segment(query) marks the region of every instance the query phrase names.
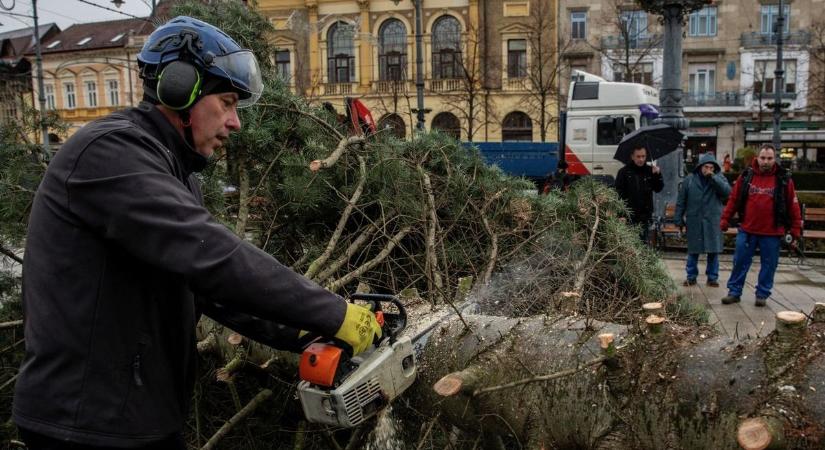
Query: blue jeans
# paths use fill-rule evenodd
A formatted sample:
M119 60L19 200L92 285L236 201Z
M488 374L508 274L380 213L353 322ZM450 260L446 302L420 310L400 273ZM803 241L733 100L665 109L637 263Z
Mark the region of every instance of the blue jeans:
M746 277L751 265L754 253L758 246L761 256L760 261L761 267L759 272L756 290L756 296L762 298L770 297L773 285L775 272L778 264L781 241L779 236L769 236L750 234L739 229L737 236L733 268L727 286L730 296L741 296Z
M719 257L718 253L707 253L707 264L705 273L708 281L718 281L719 265ZM698 275L698 266L699 254L693 253L689 253L687 258L686 271L688 280L696 280Z

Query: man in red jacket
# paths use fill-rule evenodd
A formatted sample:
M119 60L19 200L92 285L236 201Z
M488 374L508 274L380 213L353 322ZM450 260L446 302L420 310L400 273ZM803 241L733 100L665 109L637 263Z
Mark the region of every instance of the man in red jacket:
M781 240L788 232L793 240L791 245L795 245L801 234L802 223L799 205L790 173L776 163L776 149L770 144L763 144L751 166L742 173L735 183L720 221L720 228L726 231L732 217L738 214L739 224L732 272L727 285L729 294L721 300L724 305L740 302L743 286L756 248L760 248L761 264L756 291L756 306L765 306L767 298L771 295L775 272L778 262Z

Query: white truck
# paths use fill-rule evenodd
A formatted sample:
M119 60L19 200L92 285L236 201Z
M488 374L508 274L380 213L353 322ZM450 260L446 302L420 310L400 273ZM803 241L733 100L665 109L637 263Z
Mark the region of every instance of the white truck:
M618 171L623 164L613 159L617 147L623 136L641 126L649 125L659 114L659 98L658 89L637 83L610 82L598 76L575 70L568 94L566 117L562 117L561 123L566 123L564 135L561 139L565 149L565 159L568 164L568 172L572 175L591 175L607 183L612 184Z

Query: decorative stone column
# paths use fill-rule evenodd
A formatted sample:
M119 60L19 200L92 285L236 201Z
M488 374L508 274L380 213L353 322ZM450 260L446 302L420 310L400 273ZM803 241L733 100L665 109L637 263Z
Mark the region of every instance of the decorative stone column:
M358 0L360 12L359 37L359 69L360 73L359 82L359 92L366 95L370 91L372 79L372 43L370 39L371 35L370 8L370 0Z
M665 123L681 131L689 127L689 120L684 117L682 100L683 94L681 86L682 58L682 35L687 15L691 12L711 3L711 0L639 0L641 7L646 11L663 17L663 65L662 86L660 90L660 116L654 123ZM676 151L656 161L661 170L665 183L663 190L655 196L655 205L656 215L664 216L666 204L675 204L678 193L678 188L683 172L682 146Z
M318 5L317 0L306 0L306 6L308 14L309 36L309 57L310 79L306 94L309 96L317 95L319 93L320 85L323 79L321 73L319 63L319 40L318 33L312 30L317 30L319 26L318 19Z

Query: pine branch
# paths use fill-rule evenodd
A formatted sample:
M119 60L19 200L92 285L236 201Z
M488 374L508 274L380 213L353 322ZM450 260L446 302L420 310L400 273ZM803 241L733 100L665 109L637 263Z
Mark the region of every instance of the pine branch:
M439 270L438 261L436 255L436 248L435 243L438 224L438 220L436 212L434 195L433 195L431 179L423 167L419 163L417 170L421 176L427 201L429 218L428 229L426 239L426 257L429 277L439 293L443 290L443 285Z
M377 230L378 228L375 223L371 223L367 228L359 233L357 238L350 244L344 254L339 259L334 262L316 277L319 280L327 280L344 264L352 258L355 254Z
M18 256L12 251L0 245L0 253L10 258L16 262L20 264L23 264L23 259Z
M358 157L360 174L360 178L357 186L340 217L336 228L328 243L324 252L315 260L310 265L304 276L311 279L319 272L323 264L327 262L335 249L354 208L360 197L363 191L367 175L366 172L366 164L364 158L359 155Z
M483 394L511 388L534 382L550 381L556 379L561 378L575 374L586 368L600 363L606 360L608 357L602 356L588 361L581 365L574 368L561 371L550 374L537 376L508 383L499 385L476 389L473 393L473 396L477 396Z
M272 391L268 389L263 389L245 406L226 422L221 427L207 442L200 450L210 450L214 448L223 437L231 431L234 427L248 416L261 404L272 395Z
M372 259L348 274L330 283L326 288L333 292L336 292L342 287L370 270L385 259L406 235L411 231L411 227L407 226L394 235L387 243L378 255Z
M341 139L336 148L328 157L322 160L315 160L311 162L309 167L312 172L316 172L322 169L330 167L337 163L340 158L348 147L355 144L364 142L364 136L349 136L351 137Z

